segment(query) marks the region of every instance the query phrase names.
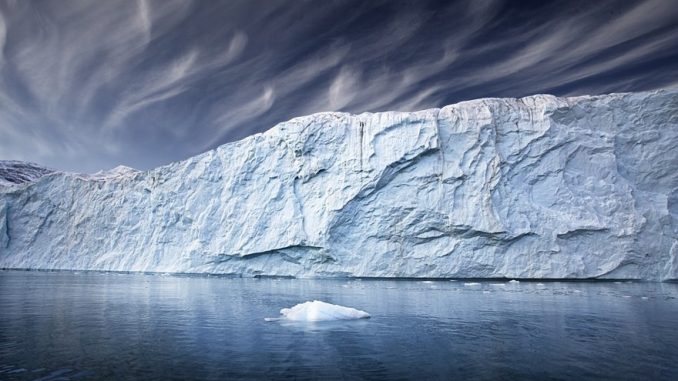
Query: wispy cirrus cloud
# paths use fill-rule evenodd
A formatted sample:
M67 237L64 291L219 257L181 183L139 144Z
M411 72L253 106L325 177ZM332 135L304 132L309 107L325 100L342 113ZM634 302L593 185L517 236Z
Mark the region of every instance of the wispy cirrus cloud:
M575 1L538 4L497 0L441 1L357 1L314 2L279 0L208 2L181 0L68 0L57 2L0 0L0 159L23 159L71 170L92 171L121 164L147 168L183 158L265 129L295 116L322 111L362 111L407 110L436 107L466 99L490 96L521 96L536 93L563 95L643 90L674 86L678 77L678 9L672 0Z

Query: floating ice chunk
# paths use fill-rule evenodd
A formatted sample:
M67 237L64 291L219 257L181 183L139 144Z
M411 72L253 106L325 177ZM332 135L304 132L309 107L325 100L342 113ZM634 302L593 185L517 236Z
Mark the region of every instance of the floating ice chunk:
M475 282L472 282L468 283L464 283L464 286L472 287L475 286L480 286L480 283Z
M308 301L304 303L298 304L291 308L283 308L280 312L284 318L294 321L320 321L347 320L369 318L370 316L367 312L348 307L340 306L316 300L312 301ZM266 321L277 320L277 319L267 318Z
M513 279L508 282L509 283L514 284L521 283L517 280Z

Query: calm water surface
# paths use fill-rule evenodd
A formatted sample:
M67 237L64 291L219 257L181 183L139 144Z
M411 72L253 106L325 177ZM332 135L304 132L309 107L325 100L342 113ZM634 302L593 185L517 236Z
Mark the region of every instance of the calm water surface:
M294 379L353 379L564 380L608 379L613 380L678 380L678 284L641 283L527 283L436 281L238 279L214 277L188 277L132 274L0 271L0 380L136 379L155 380ZM315 299L367 310L374 318L360 321L312 323L266 322L265 317L278 317L280 308Z

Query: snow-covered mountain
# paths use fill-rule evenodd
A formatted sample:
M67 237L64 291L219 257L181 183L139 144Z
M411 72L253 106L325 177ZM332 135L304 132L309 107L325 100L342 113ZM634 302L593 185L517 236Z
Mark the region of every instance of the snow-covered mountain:
M414 113L390 112L371 114L322 113L289 120L267 131L186 160L145 172L119 169L112 174L89 176L55 172L47 176L27 175L35 168L26 166L27 183L0 188L0 268L111 270L304 276L457 277L678 279L678 90L570 98L540 95L517 99L482 99ZM18 171L4 179L17 179L25 173Z
M53 170L39 166L39 165L32 163L10 160L0 160L0 188L19 185L33 182L43 176L54 172Z

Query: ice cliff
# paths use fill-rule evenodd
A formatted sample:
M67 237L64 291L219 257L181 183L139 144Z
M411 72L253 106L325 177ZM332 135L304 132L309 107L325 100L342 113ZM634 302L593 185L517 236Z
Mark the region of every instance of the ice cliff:
M391 112L371 114L321 113L291 120L264 132L186 160L144 172L123 168L91 176L49 171L20 181L16 170L0 189L0 268L107 270L299 276L458 277L678 279L678 89L652 92L569 98L540 95L517 99L482 99L413 113Z

